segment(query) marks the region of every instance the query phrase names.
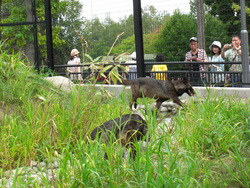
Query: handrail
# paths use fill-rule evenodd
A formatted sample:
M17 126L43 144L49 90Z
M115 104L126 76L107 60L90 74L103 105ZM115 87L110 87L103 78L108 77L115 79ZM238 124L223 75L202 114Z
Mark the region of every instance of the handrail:
M224 81L226 77L227 76L231 76L236 75L242 77L243 71L236 71L238 72L230 71L217 71L219 72L205 70L207 71L197 71L199 70L194 71L190 70L189 67L184 66L179 68L179 70L158 71L151 71L150 65L151 66L156 64L175 65L188 65L197 64L202 65L221 64L227 65L234 64L241 64L241 62L228 62L230 61L224 62L196 62L177 61L173 62L145 62L145 67L149 68L145 68L145 72L146 76L151 76L156 73L166 73L170 77L181 77L186 76L193 81L192 85L204 85L200 81L196 81L198 82L192 80L192 75L190 78L190 75L195 74L204 74L206 75L206 79L210 82L215 80L217 76L222 76ZM60 70L59 71L56 73L62 75L66 75L66 68L63 73L62 68L71 67L87 67L91 64L84 64L84 63L80 65L66 65L68 64L60 65L55 65L55 69L56 69ZM74 73L77 74L83 74L88 75L92 73L90 72L92 71L84 69L82 73ZM242 85L246 85L248 88L250 85L250 83L242 83L242 80L236 84ZM125 66L132 65L136 65L133 63L125 63L123 62L119 64ZM118 63L104 63L104 65L115 65ZM135 71L130 71L129 74L137 74L137 72ZM103 63L95 63L95 65L103 65ZM95 70L95 72L99 72L97 71Z

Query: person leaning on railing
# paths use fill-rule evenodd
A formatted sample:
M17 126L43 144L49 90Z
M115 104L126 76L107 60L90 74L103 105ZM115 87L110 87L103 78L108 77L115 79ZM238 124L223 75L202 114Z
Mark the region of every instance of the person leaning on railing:
M210 60L212 62L224 62L224 60L221 56L221 43L218 41L214 41L209 47L210 51L211 49L211 54L213 55ZM222 74L216 74L212 73L212 80L211 78L212 83L216 86L219 85L223 86L225 81L224 79L224 75ZM224 72L224 64L220 64L214 63L216 64L212 64L208 67L210 67L210 72Z
M191 37L189 41L189 46L191 50L186 53L185 57L185 61L188 62L197 62L197 64L195 63L190 65L186 65L186 67L189 67L190 71L205 71L205 66L201 64L198 63L200 62L204 62L208 61L207 55L205 50L201 49L198 48L198 41L196 37ZM199 73L190 73L190 77L191 82L195 83L199 82L199 80L200 78L202 82L205 82L206 76L204 73L201 73L199 76Z
M242 56L241 47L241 41L240 36L236 35L233 35L232 38L232 44L225 44L222 49L221 56L221 57L227 61L231 61L240 62L241 60L241 54ZM235 83L239 83L243 81L242 80L241 75L237 74L237 75L234 74L230 76L230 79L233 87ZM241 72L242 70L242 65L240 64L232 64L229 69L229 71L236 72Z

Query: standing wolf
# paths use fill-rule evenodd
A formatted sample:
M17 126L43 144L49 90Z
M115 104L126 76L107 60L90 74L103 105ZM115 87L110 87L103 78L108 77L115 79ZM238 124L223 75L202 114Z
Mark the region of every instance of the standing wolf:
M142 77L137 79L132 80L128 80L122 79L122 84L125 85L129 85L131 86L132 96L132 101L130 105L131 110L134 103L136 109L137 105L137 98L147 97L156 99L156 106L158 110L164 101L172 99L174 103L178 104L178 105L182 106L182 103L178 97L182 95L183 93L187 93L190 96L194 95L195 93L190 83L184 78L180 78L177 80L171 80L173 81L167 80L168 81L163 80L159 80L152 78L146 78Z

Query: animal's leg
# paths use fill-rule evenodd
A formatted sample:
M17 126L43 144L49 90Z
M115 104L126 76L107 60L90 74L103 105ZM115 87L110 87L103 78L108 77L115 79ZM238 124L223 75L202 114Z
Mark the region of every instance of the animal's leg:
M135 147L132 143L131 150L131 156L135 161L135 159L137 152Z
M178 99L180 98L177 98L173 99L173 102L181 106L183 106L183 103Z
M135 100L134 105L135 110L137 107L137 102Z
M137 131L133 130L129 130L125 133L123 133L122 138L120 141L121 144L124 148L125 146L128 151L131 150L129 154L132 159L135 159L136 155L136 149L134 145L134 143L136 139L135 137L137 136L135 135Z
M158 110L163 102L162 100L158 99L157 98L156 105L156 107Z
M132 102L130 103L130 107L132 110L133 105L136 110L137 106L137 97L133 96L132 98Z
M135 147L133 143L130 143L126 144L126 147L128 150L131 149L130 156L132 159L135 159L136 155L137 152Z
M137 103L133 101L131 102L130 103L130 107L132 110L134 106L135 110L137 107Z

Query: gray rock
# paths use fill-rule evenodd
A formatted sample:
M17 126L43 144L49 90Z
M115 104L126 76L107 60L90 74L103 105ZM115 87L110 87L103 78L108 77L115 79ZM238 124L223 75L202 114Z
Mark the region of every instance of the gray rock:
M30 164L31 167L35 167L39 164L35 161L31 161Z
M74 83L69 79L65 77L61 76L55 76L51 77L45 77L44 79L48 81L54 85L56 87L64 91L69 92L71 91L74 86Z
M38 168L41 168L46 167L46 163L45 162L41 162L38 164Z
M53 169L58 168L59 164L58 166L58 161L54 161L52 165L52 167Z

